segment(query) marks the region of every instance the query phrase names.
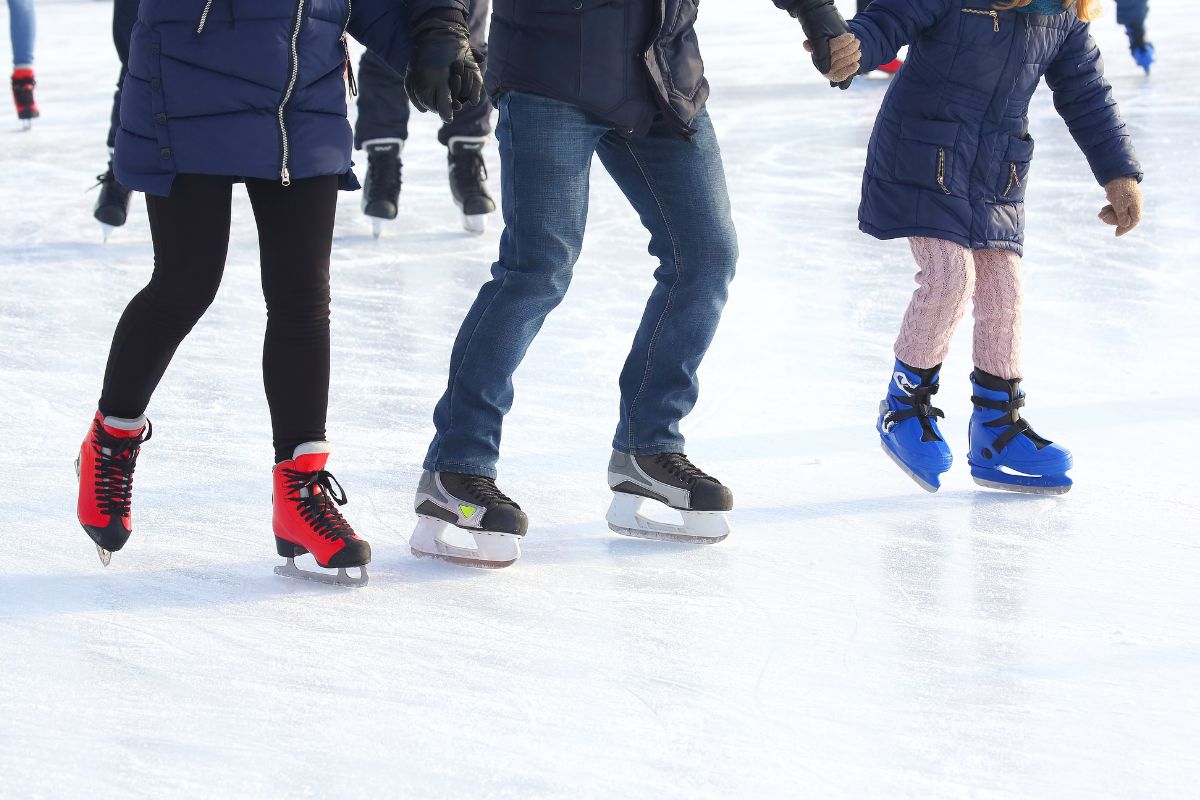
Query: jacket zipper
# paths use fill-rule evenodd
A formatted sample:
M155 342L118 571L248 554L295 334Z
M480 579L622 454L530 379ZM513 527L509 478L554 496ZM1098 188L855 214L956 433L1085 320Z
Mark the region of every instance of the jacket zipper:
M1014 186L1020 186L1021 182L1015 162L1010 162L1010 176L1008 184L1003 194L1004 197L1008 197Z
M211 10L214 0L207 0L207 1L201 15L195 34L198 36L203 33L207 22L207 19Z
M298 39L301 29L305 4L308 0L299 0L295 19L295 23L290 42L290 61L291 71L289 81L277 111L277 117L280 130L282 147L280 179L284 187L290 186L291 182L288 166L289 158L289 141L285 118L285 109L292 96L298 77L299 66L298 49Z
M999 15L997 11L993 10L988 10L969 8L962 9L962 13L979 15L984 16L988 16L992 18L995 33L1000 31L999 22Z
M347 0L348 11L342 34L342 42L345 54L348 87L351 96L358 97L358 89L355 78L348 39L348 27L350 23L352 14L352 0Z
M937 175L936 176L938 185L945 194L950 195L951 193L945 183L945 168L946 162L945 153L945 149L938 147Z

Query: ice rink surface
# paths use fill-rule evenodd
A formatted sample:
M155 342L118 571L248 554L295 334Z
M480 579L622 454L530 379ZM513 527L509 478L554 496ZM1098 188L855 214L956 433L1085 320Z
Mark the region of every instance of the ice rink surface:
M1146 222L1120 241L1094 217L1105 200L1042 88L1034 103L1031 129L1039 144L1029 191L1025 342L1029 419L1076 454L1075 491L1054 499L978 490L965 469L970 324L957 335L939 397L958 462L939 495L924 494L881 453L873 423L914 268L904 242L879 243L856 231L855 209L867 137L886 82L864 79L842 94L810 71L799 26L763 0L706 2L701 30L742 247L740 270L718 339L702 370L702 400L685 425L692 457L735 489L734 535L710 549L623 539L607 531L605 467L618 403L616 380L654 270L636 217L597 164L588 237L569 298L549 320L517 378L517 401L506 428L500 483L532 517L523 560L507 571L482 573L410 557L411 501L454 333L496 253L499 224L480 239L460 233L432 118L419 119L407 150L401 218L374 242L353 194L342 195L334 257L333 471L349 491L348 519L375 545L370 587L355 592L275 577L270 525L270 434L259 369L264 314L250 206L239 191L229 264L220 297L179 353L149 411L156 431L138 466L134 540L104 569L75 520L73 458L96 401L111 333L122 307L148 278L152 257L142 201L106 246L90 215L116 65L109 38L109 3L39 0L38 92L43 118L23 134L5 109L0 132L0 391L8 426L0 551L0 798L216 797L731 798L864 797L1195 797L1200 776L1200 495L1195 489L1198 440L1200 101L1200 21L1185 2L1154 3L1150 31L1161 61L1149 80L1130 61L1110 3L1094 28L1146 171Z

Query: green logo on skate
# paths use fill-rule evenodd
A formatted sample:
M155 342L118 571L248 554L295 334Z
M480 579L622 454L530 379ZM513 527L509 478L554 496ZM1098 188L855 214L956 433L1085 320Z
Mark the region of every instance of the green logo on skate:
M476 507L464 504L460 504L459 509L464 518L471 519L477 511Z

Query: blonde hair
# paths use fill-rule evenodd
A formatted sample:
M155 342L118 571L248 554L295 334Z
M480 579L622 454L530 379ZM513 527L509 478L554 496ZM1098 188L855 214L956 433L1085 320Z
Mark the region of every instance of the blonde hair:
M1096 0L1062 0L1063 8L1074 6L1079 19L1086 22L1095 18L1101 13ZM1009 2L1001 2L996 4L996 8L1003 10L1009 10L1028 6L1033 0L1009 0Z

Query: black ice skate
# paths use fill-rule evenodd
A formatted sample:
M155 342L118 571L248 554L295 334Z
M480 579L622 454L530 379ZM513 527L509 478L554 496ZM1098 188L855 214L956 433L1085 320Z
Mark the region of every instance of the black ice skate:
M401 175L402 166L401 155L404 145L404 139L375 139L362 143L368 157L368 168L363 188L362 209L365 216L371 218L373 237L380 238L384 221L394 221L398 214L398 206L402 180Z
M614 451L608 466L608 482L615 495L606 518L611 530L623 535L641 538L703 544L714 544L726 538L730 531L725 514L733 508L733 493L718 481L697 468L682 453L668 453L643 456L634 456ZM678 525L649 520L638 512L645 499L654 500L680 512L684 524Z
M469 233L482 234L486 229L486 216L496 210L496 205L487 188L486 182L488 175L483 156L483 148L487 137L450 137L448 144L448 159L450 188L455 202L463 214L463 226Z
M101 188L94 210L94 217L102 226L104 240L107 241L113 229L123 226L127 220L132 191L117 181L114 174L111 159L105 173L97 176L97 185Z
M415 500L418 523L409 542L412 553L417 556L438 558L462 565L483 568L502 568L513 564L520 556L519 541L527 532L528 518L518 505L502 493L491 478L447 472L434 472L426 470L421 477ZM462 530L462 544L453 544L445 539L450 525ZM466 538L474 539L474 546L467 545Z

